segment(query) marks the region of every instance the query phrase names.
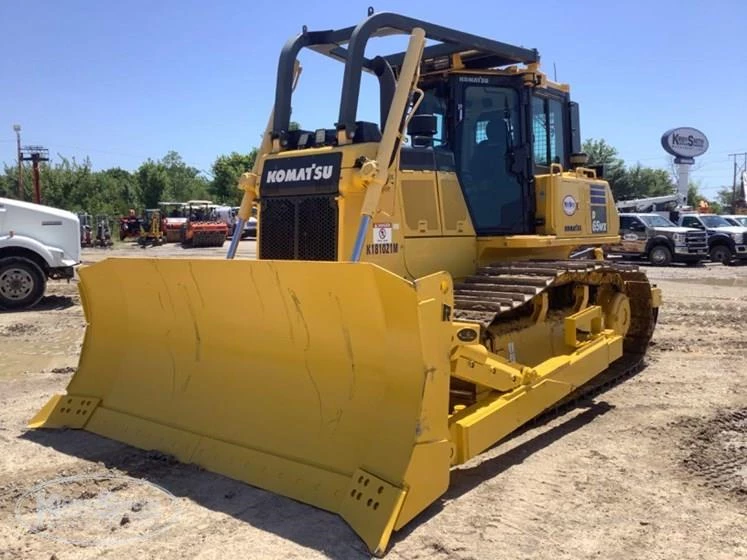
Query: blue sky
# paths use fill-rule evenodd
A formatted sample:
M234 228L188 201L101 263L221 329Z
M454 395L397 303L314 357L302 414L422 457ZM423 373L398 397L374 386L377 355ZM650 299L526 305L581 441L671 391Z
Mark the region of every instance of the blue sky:
M201 1L172 0L112 2L73 0L60 1L38 0L31 7L24 2L3 1L0 13L4 25L0 41L0 162L15 163L14 122L22 124L22 143L45 145L53 156L90 157L96 169L118 166L134 170L145 158L160 158L169 150L177 150L189 164L208 171L216 154L248 150L257 144L272 104L277 60L282 44L305 25L314 30L353 25L365 17L369 2L323 2L223 0ZM582 137L602 137L618 148L625 162L666 168L669 160L659 144L662 132L674 126L693 126L705 132L711 148L698 162L692 178L701 181L706 195L714 195L718 186L732 183L731 152L747 152L747 49L744 44L747 1L701 2L686 0L609 2L537 0L530 2L479 2L393 2L372 4L377 11L395 11L514 44L537 48L550 77L555 62L558 80L570 83L572 96L581 105ZM294 118L309 128L332 126L336 118L342 66L309 52L301 57L304 70L294 103ZM377 94L369 96L372 117L378 111Z

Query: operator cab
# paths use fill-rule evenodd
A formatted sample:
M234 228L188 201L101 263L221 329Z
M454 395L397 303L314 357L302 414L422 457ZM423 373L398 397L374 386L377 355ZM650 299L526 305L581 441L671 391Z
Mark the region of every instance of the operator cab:
M453 247L454 254L468 254L469 237L548 235L565 238L557 242L571 244L570 238L608 234L606 187L568 176L559 181L548 177L582 165L578 106L570 100L567 86L550 81L539 69L539 52L390 13L371 14L360 26L324 31L304 31L286 43L279 60L274 110L268 133L268 156L259 179L260 219L259 258L268 259L338 260L352 249L344 244L358 239L359 219L353 207L363 201L350 194L358 189L351 168L359 168L378 151L406 52L370 57L365 52L370 38L409 33L420 27L433 42L422 51L417 89L413 91L405 111L410 143L397 142L386 164L398 161L400 171L437 173L400 173L396 179L402 202L389 201L388 217L400 212L386 259L407 261L408 274L420 269L416 259L436 237ZM291 99L296 77L298 52L307 48L345 64L338 117L331 128L290 130ZM361 121L358 111L363 71L376 76L379 87L379 123ZM397 246L406 238L412 248L405 259ZM326 177L306 176L321 167L330 172ZM551 183L564 191L562 198L548 187ZM484 245L479 258L493 258ZM588 205L581 212L581 200Z
M453 74L444 78L427 81L421 85L425 95L410 125L413 148L403 148L403 160L407 159L406 151L431 148L437 152L436 161L453 162L463 190L476 233L480 236L533 233L535 229L534 214L534 175L550 173L551 163L559 164L568 170L572 140L569 125L572 105L566 92L549 88L528 95L523 76L478 75ZM429 114L435 117L432 141L427 143L413 134L413 129L422 134L420 122L425 122Z

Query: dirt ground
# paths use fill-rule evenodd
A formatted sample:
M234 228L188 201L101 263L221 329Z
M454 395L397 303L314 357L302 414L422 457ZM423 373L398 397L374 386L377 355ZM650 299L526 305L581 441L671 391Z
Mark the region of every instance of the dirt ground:
M699 267L646 268L651 279L662 288L665 301L646 367L641 373L559 417L525 431L453 472L450 491L392 539L388 559L700 559L747 559L747 266L708 265ZM316 558L353 559L369 557L356 535L336 516L169 459L157 453L143 452L81 431L27 431L26 423L54 392L62 392L76 368L85 325L75 283L53 282L39 306L32 311L0 314L0 559L177 558ZM83 258L89 263L111 254L181 255L183 250L173 246L142 250L127 244L114 250L86 249ZM222 259L225 249L191 250L191 254ZM239 255L253 256L253 241L241 242Z

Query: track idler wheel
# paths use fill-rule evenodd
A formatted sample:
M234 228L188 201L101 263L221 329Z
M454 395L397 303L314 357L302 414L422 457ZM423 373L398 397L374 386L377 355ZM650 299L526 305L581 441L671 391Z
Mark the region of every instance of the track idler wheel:
M604 316L604 321L606 328L612 329L623 337L627 335L631 324L631 312L630 301L627 295L618 292L603 297L601 302Z

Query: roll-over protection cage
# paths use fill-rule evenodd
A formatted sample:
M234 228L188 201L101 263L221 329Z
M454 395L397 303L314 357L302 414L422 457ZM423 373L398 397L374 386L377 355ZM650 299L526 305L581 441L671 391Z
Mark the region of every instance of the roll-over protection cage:
M404 59L404 52L369 59L364 56L369 38L411 33L415 27L425 30L426 38L437 42L424 48L423 61L459 54L465 69L484 69L516 64L539 63L539 55L536 49L528 49L504 43L389 12L375 13L369 8L368 17L355 27L348 27L338 30L310 31L304 26L301 33L287 42L282 49L278 66L274 112L271 136L284 144L289 131L291 108L291 100L295 61L301 48L308 48L345 64L338 121L335 126L338 132L344 131L346 138L352 139L355 133L358 102L362 74L364 70L378 76L380 88L380 127L384 126L395 87L395 74Z

